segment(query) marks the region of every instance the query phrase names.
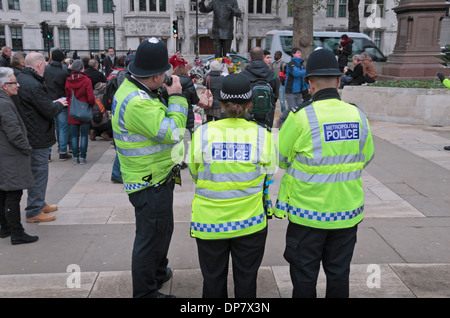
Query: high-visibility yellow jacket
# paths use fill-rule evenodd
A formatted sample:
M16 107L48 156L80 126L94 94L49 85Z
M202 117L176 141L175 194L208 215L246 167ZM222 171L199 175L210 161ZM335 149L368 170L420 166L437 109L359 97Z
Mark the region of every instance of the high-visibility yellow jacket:
M373 157L374 151L373 141L367 118L359 108L351 104L341 101L337 89L324 89L314 94L312 103L302 106L290 113L279 133L279 167L287 170L282 179L275 209L275 215L279 217L288 217L291 222L309 227L325 229L351 228L362 220L364 207L364 197L361 176L363 170Z
M449 90L450 88L450 79L446 78L446 80L445 78L443 82L442 82L444 86L446 86Z
M194 132L191 144L189 166L192 178L196 185L196 189L192 205L191 236L203 239L219 239L237 237L254 233L265 228L267 224L267 220L263 202L265 182L272 177L276 164L276 153L273 139L270 132L255 123L242 119L224 119L202 125Z
M119 158L124 186L127 193L132 193L163 182L174 166L182 161L184 152L184 146L182 140L186 123L188 105L186 99L181 95L174 94L169 97L168 107L155 96L141 89L128 79L126 78L115 94L112 107L112 124L116 148ZM147 176L152 176L144 180L142 179Z

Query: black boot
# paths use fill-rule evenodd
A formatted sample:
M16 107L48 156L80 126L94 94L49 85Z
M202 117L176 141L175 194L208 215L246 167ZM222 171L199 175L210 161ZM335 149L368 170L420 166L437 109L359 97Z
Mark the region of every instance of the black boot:
M3 226L0 229L0 238L5 238L10 236L11 235L11 231L9 227Z
M38 236L30 236L24 232L19 236L11 236L11 244L14 245L31 243L35 242L38 240Z

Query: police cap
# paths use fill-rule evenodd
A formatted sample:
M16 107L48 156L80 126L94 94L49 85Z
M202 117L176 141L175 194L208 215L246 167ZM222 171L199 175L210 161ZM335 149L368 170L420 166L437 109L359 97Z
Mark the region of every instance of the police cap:
M317 49L311 53L308 59L306 67L306 74L304 80L307 83L309 76L341 76L342 72L339 70L339 66L335 56L332 51L325 49Z
M150 37L142 42L137 49L135 57L133 61L129 64L128 69L130 73L138 77L148 77L168 71L172 67L169 63L168 52L166 44L155 37Z

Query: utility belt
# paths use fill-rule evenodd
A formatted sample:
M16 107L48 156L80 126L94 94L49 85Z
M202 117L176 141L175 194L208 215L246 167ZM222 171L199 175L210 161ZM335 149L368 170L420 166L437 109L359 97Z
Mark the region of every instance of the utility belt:
M167 176L158 182L157 182L150 187L152 187L156 188L161 186L165 184L169 184L172 181L181 186L181 166L177 163L171 170ZM150 184L152 179L152 174L149 175L144 177L143 176L142 180L147 183Z

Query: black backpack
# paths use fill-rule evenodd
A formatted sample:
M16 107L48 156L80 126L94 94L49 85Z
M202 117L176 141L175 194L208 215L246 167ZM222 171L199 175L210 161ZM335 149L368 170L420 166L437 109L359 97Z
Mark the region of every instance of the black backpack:
M273 123L274 108L273 101L273 91L272 86L268 83L267 79L258 78L251 80L251 83L253 95L252 98L253 106L250 113L253 118L253 120L271 130Z
M258 79L252 83L252 89L253 95L252 99L253 105L251 112L253 114L265 114L269 112L272 108L272 95L273 91L271 86L266 80L262 79Z
M119 87L118 83L117 76L115 76L109 80L106 85L105 90L103 101L103 104L107 110L111 110L113 99L115 94Z

